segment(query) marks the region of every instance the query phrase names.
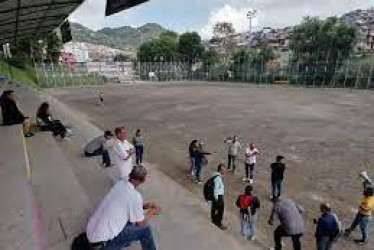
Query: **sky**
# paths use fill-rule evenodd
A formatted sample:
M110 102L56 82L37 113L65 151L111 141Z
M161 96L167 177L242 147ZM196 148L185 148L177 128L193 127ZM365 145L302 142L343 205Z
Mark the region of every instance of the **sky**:
M270 27L279 28L296 24L300 22L304 16L319 16L322 18L336 15L340 15L353 10L360 9L365 9L374 7L374 0L151 0L143 4L108 17L104 17L104 13L106 0L87 0L69 17L70 21L77 22L85 26L95 30L105 27L136 26L140 26L146 23L157 23L166 28L176 31L180 33L188 31L197 31L202 37L206 39L212 36L212 28L214 24L220 21L225 21L232 22L237 32L249 31L249 21L247 18L247 11L256 9L257 13L253 21L253 30L261 29L263 27Z

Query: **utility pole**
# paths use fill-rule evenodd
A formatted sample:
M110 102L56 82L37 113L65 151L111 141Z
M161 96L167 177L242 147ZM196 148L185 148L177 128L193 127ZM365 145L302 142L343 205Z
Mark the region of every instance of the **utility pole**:
M252 28L252 20L255 16L257 12L257 10L253 9L255 10L249 10L247 13L247 19L249 19L249 36L251 36Z

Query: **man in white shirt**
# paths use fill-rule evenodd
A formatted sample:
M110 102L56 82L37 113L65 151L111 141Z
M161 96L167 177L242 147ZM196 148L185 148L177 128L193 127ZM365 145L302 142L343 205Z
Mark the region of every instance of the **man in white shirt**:
M115 131L116 138L113 146L108 149L109 151L110 157L113 163L117 169L117 174L120 179L128 180L128 177L134 165L133 155L135 154L134 146L127 141L127 133L125 127L117 127Z
M224 141L224 142L228 144L228 162L227 166L228 170L231 170L231 164L232 166L232 171L234 174L236 168L235 161L238 153L241 148L241 145L239 141L237 136L233 136L232 138L229 138Z
M211 211L211 219L213 223L214 224L222 230L226 230L228 228L222 224L223 217L224 213L224 187L223 176L224 178L226 172L226 168L224 164L219 164L217 170L217 172L212 176L215 176L214 181L214 198L212 202Z
M104 198L91 217L90 217L86 231L87 238L92 248L101 250L118 249L129 246L133 241L140 241L143 250L156 250L151 229L147 222L160 212L160 208L151 202L143 204L143 200L141 194L135 189L140 185L144 183L146 178L147 172L144 166L135 166L129 176L129 181L119 180Z
M246 153L245 155L246 159L245 164L245 171L246 175L243 179L243 181L249 181L252 185L253 181L254 174L254 170L256 163L256 155L260 153L259 152L255 147L253 143L251 143L249 147L246 149Z

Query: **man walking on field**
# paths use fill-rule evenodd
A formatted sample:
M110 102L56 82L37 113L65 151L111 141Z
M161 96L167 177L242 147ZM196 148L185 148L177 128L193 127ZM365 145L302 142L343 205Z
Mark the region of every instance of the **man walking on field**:
M235 162L238 153L241 148L241 145L239 141L237 136L232 136L234 137L225 140L224 142L228 144L228 160L227 169L230 170L232 165L232 171L234 174L236 166L235 163Z
M243 181L248 181L252 184L254 181L254 170L256 163L256 155L260 153L259 152L255 147L253 143L251 143L249 147L246 149L246 153L245 155L246 159L245 164L245 171L246 175L243 179Z

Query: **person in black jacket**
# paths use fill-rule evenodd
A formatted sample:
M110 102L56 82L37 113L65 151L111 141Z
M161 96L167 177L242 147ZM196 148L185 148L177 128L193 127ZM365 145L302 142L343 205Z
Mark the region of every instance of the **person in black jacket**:
M322 214L321 216L318 220L314 220L317 225L316 231L315 235L316 239L317 250L331 250L334 242L334 238L338 235L340 231L339 228L338 219L337 217L332 211L329 204L325 203L324 203L320 205L320 210Z
M19 109L15 101L15 96L14 91L10 90L5 90L0 98L0 104L2 111L3 125L10 126L8 125L22 124L23 126L23 130L25 138L26 137L30 137L34 135L34 134L30 132L31 123L30 122L27 116L26 118Z
M41 120L43 124L41 128L52 132L54 136L58 136L59 135L62 139L65 138L67 130L60 120L55 120L53 119L49 109L49 105L46 101L40 105L40 106L37 111L37 118Z
M282 161L284 158L283 156L279 155L276 158L276 162L275 162L270 165L271 171L271 178L272 190L272 194L271 198L281 197L279 196L281 196L283 183L284 173L286 166Z

